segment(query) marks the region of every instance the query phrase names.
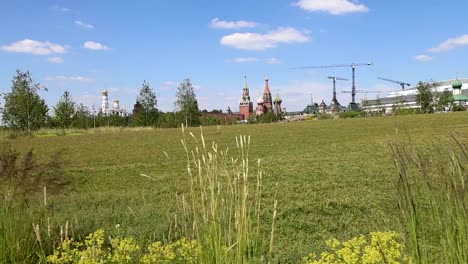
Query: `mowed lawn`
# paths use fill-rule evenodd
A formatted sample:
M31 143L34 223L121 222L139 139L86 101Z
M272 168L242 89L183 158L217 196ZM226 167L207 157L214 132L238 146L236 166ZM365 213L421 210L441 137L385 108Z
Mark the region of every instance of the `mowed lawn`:
M235 137L239 135L251 135L250 157L252 175L256 169L257 159L261 159L265 170L264 185L264 230L269 234L274 195L278 190L278 215L276 228L275 249L276 259L281 262L296 262L303 256L311 252L319 252L325 249L324 241L331 238L346 239L373 231L402 230L394 184L397 174L392 161L389 143L410 141L422 147L449 143L451 134L458 133L466 139L468 135L468 113L462 113L313 121L257 125L245 125L203 128L207 142L215 141L223 148L229 148L231 154L236 155ZM174 218L176 194L188 194L189 188L185 153L180 141L182 137L181 129L114 129L108 131L75 135L11 139L13 146L24 151L33 148L40 159L49 157L60 148L67 148L68 171L74 179L74 189L63 196L49 197L51 221L55 228L69 220L76 234L84 234L102 227L114 234L132 235L142 241L166 239L169 233L169 224ZM191 128L194 134L199 136L199 128ZM146 174L152 178L143 177L139 174Z

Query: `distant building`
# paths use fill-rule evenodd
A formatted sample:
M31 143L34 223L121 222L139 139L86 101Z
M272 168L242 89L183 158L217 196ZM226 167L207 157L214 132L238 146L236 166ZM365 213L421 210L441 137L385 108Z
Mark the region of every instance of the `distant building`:
M370 100L364 100L362 103L362 109L369 112L384 111L387 113L391 112L395 106L402 108L416 109L420 107L417 102L416 98L417 92L417 87L389 93L386 97ZM437 87L436 92L440 95L447 91L452 92L454 103L468 108L468 79L454 79L456 80L451 80L435 82Z
M285 111L282 107L282 100L278 94L273 102L269 84L269 80L267 77L265 80L265 85L263 93L260 94L256 101L256 106L254 111L253 104L250 99L250 93L247 81L245 81L243 92L239 106L239 114L243 115L243 120L248 120L249 118L259 116L268 113L282 114Z
M120 116L127 116L128 114L125 106L121 108L120 107L120 103L118 99L115 99L114 101L113 108L110 112L111 115Z

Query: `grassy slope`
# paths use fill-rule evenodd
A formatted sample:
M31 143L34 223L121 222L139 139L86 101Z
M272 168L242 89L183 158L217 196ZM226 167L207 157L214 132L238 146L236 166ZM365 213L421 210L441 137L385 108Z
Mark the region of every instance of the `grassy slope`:
M251 159L261 158L265 167L265 202L271 209L276 182L279 190L278 218L276 248L279 260L296 260L309 252L323 250L325 240L332 237L343 239L372 231L400 230L396 196L392 180L396 176L387 142L409 138L424 145L433 142L445 142L452 131L460 131L466 136L468 132L468 113L447 114L340 120L329 120L279 124L249 125L221 127L219 135L215 127L204 128L207 141L215 140L222 146L235 150L235 135L246 134L252 136ZM179 129L133 131L126 130L73 136L25 138L11 141L14 145L23 150L33 147L38 155L45 158L61 147L69 148L70 171L78 181L76 189L65 197L51 198L54 226L62 224L67 220L72 221L77 232L88 232L103 227L144 239L162 239L167 235L171 214L175 209L174 198L176 193L183 193L188 191L184 151L180 144L181 133ZM265 213L265 229L269 228L270 218ZM141 172L151 176L153 180L140 176ZM117 224L122 225L118 231L113 227Z

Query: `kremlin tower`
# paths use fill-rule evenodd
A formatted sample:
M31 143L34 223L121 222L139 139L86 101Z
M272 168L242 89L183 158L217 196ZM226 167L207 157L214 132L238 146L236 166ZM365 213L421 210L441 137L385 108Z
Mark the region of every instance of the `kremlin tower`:
M247 80L246 79L244 84L243 91L243 92L239 107L239 112L244 116L244 120L248 120L251 115L252 115L253 111L253 104L250 100L249 89L247 82Z

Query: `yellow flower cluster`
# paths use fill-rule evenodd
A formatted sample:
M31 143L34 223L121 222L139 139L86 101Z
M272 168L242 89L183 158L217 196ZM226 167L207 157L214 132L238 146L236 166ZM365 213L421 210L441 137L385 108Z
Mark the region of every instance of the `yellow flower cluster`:
M63 241L53 254L47 257L48 262L54 264L67 264L71 263L86 264L139 263L150 264L181 263L194 264L198 262L200 251L198 243L194 240L188 240L184 238L168 245L164 245L160 242L152 243L148 248L147 254L143 254L140 247L133 238L119 238L110 239L110 247L106 247L105 242L105 231L101 229L87 236L83 243L68 239Z
M353 238L349 241L341 242L335 239L325 241L330 250L322 253L318 258L314 253L302 259L304 264L384 264L411 263L411 259L403 253L404 246L400 241L402 236L395 232L372 232L370 235L370 241L363 235Z
M180 263L193 264L198 263L198 257L200 253L200 248L195 240L188 240L182 237L182 239L174 243L165 246L160 242L156 242L151 244L148 248L148 253L144 255L141 262L144 264L151 264Z

